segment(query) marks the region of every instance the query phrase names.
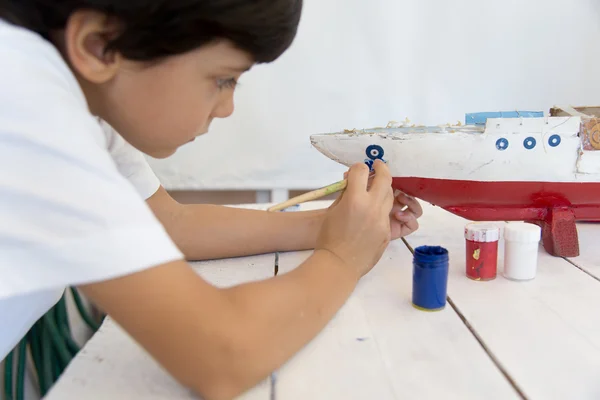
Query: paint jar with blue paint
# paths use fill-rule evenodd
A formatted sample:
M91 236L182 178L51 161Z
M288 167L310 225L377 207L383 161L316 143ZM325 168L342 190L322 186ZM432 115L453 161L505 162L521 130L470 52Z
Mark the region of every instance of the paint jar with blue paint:
M414 249L413 262L413 284L412 303L415 308L425 311L436 311L444 309L446 304L449 261L449 255L447 249L440 246L421 246Z

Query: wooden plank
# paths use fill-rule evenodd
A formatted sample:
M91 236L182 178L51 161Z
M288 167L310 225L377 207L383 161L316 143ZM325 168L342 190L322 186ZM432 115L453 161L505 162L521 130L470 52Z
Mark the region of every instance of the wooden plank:
M424 214L420 221L420 229L406 238L413 247L425 244L441 245L449 249L451 261L448 292L449 297L489 350L529 399L596 399L600 397L600 316L600 283L561 258L552 257L540 247L538 271L535 279L527 282L514 282L501 277L504 245L501 239L497 279L489 282L470 281L465 275L465 251L463 235L464 225L468 222L439 208L424 204Z
M276 398L288 400L301 399L379 399L383 400L393 398L393 389L386 372L384 363L381 358L359 298L353 296L326 327L317 338L309 343L296 355L278 371L275 392ZM279 274L284 274L298 265L313 252L281 253L279 261Z
M100 329L88 342L72 362L47 396L46 400L113 399L157 399L186 400L196 399L193 394L178 383L111 319L107 318ZM274 254L240 258L193 263L195 270L204 278L216 286L226 287L245 282L264 279L274 275ZM270 396L270 378L265 380L239 398L245 400L268 400Z
M569 261L595 278L600 280L600 223L594 222L578 222L577 227L579 240L580 256L568 258Z
M511 399L519 396L476 341L451 307L439 312L429 313L416 310L411 304L412 282L412 256L401 240L393 242L375 268L362 279L352 296L321 333L278 371L276 393L277 399L372 399L439 398L452 399ZM303 262L312 252L280 253L279 258L280 273L287 273ZM303 205L305 209L326 206L330 202L314 202Z

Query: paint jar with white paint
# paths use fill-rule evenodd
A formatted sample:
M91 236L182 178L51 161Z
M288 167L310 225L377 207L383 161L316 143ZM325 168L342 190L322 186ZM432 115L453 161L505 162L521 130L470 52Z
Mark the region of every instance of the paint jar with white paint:
M504 269L503 274L507 279L521 281L534 279L536 275L538 262L539 244L541 237L541 228L537 225L531 223L519 222L510 222L505 225L504 232L505 247L504 250Z

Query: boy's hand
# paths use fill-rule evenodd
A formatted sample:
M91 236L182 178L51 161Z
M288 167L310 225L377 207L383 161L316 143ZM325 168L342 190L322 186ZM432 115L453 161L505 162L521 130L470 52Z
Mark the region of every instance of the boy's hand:
M422 216L423 210L418 200L398 190L396 190L394 194L394 204L390 214L390 219L391 241L409 235L418 229L419 225L417 220ZM341 197L340 195L332 204L329 208L332 208L340 201ZM348 172L344 172L344 179L348 178ZM403 210L404 206L407 208Z
M422 214L422 208L418 201L415 198L411 197L400 191L396 191L394 201L394 205L390 214L391 239L394 240L408 235L417 230L419 226L417 220ZM406 205L406 208L403 212L402 210Z
M358 278L368 273L379 260L391 238L390 214L393 210L394 202L393 190L391 186L392 178L387 166L382 162L378 160L373 164L376 173L369 186L369 169L366 165L361 163L353 165L348 172L348 185L335 204L330 207L324 218L319 236L314 250L326 250L333 254L354 270Z

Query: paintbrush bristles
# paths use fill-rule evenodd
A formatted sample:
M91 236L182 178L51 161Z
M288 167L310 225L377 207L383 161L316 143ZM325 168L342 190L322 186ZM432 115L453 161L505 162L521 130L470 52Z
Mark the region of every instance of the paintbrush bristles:
M298 204L319 199L328 195L339 192L345 189L347 185L347 178L322 188L309 192L303 194L271 207L266 210L269 211L279 211L288 207L294 206Z

